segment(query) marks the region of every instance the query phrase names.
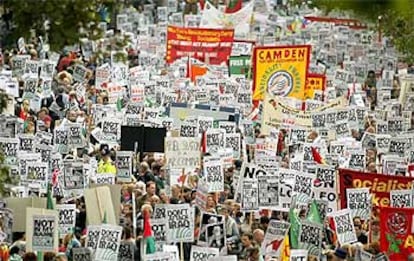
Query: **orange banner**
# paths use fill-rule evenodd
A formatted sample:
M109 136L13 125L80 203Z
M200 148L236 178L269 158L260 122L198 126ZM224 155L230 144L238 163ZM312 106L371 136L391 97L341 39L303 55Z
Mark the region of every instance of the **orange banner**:
M167 54L166 59L167 63L171 64L177 59L190 56L204 62L217 65L222 63L226 63L231 53L232 45L234 38L234 29L215 29L193 28L185 28L173 26L168 26L167 33Z

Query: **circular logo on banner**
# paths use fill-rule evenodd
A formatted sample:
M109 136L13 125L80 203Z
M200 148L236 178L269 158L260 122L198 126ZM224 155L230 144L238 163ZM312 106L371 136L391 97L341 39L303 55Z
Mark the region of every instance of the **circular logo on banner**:
M278 71L271 75L267 84L267 89L268 93L274 96L286 96L292 91L293 87L293 79L291 75L291 74L286 71Z

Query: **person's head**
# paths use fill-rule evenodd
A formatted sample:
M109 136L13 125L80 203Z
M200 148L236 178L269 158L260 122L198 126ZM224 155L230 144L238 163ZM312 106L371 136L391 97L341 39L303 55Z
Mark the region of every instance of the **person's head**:
M253 238L255 242L261 245L264 239L264 237L265 235L263 230L261 229L255 229L253 232Z
M265 229L267 229L270 219L269 221L269 217L265 216L261 216L263 217L260 217L260 225Z
M359 216L356 216L353 218L353 222L355 226L360 225L361 227L362 223L361 218Z
M110 153L111 155L109 147L107 144L101 144L100 147L100 152L101 156L104 161L108 161L110 158Z
M375 233L379 233L380 231L380 223L378 219L374 219L371 223L371 232Z
M178 199L179 198L181 193L181 189L180 189L179 185L176 184L171 187L171 192L172 198Z
M147 162L142 162L140 165L140 171L143 175L144 174L149 170L149 166Z
M141 208L141 212L142 214L147 213L149 213L151 215L153 211L153 209L151 205L149 204L144 204Z
M56 256L56 253L52 252L46 252L43 256L43 261L54 261Z
M10 256L14 256L12 255L17 254L18 255L20 250L17 246L13 246L10 250L9 252Z
M76 122L77 114L77 112L73 110L70 110L67 114L67 119L71 122Z
M23 261L37 261L37 257L35 253L31 252L27 252L23 257Z
M156 191L156 184L154 182L150 181L146 184L146 191L148 195L152 197L153 196L155 195Z
M216 206L216 202L214 198L214 195L209 195L207 198L207 208L215 208Z
M241 237L241 242L243 246L244 247L248 247L252 245L253 235L250 233L244 233Z
M151 166L152 171L154 175L158 175L160 173L161 165L158 163L157 162L153 162Z
M30 110L30 101L28 99L24 99L22 103L22 108L24 112L29 112Z
M260 250L258 246L252 246L247 249L247 260L252 261L256 261L260 260Z
M370 161L369 163L368 161L367 170L369 172L376 173L377 171L376 165L375 161Z
M165 190L163 189L161 189L159 193L160 199L163 202L161 203L168 204L169 204L169 198Z

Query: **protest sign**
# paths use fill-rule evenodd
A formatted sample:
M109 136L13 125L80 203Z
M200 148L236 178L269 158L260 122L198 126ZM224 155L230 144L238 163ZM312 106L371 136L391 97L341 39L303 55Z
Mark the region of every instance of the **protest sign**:
M206 181L208 185L208 193L225 191L224 190L224 172L221 159L219 158L206 157L205 156L203 165Z
M87 228L87 233L86 242L85 244L87 248L92 250L93 252L93 254L96 250L98 245L100 232L101 230L100 225L88 225Z
M306 195L309 197L313 196L312 195L312 188L314 183L315 177L315 175L311 174L306 174L304 173L300 175L296 175L295 179L295 183L294 187L293 192Z
M413 207L413 201L412 203L413 197L412 190L410 189L407 189L403 190L391 190L390 193L390 207L401 208L409 208Z
M208 247L217 248L221 251L222 249L226 247L226 237L225 224L223 221L222 223L210 224L205 226L206 230L205 229L207 243Z
M56 211L52 210L48 210L36 208L27 208L26 215L26 226L27 230L26 239L27 240L26 247L26 251L42 251L46 252L49 251L54 252L58 250L58 215Z
M371 216L371 197L370 193L369 188L348 188L347 190L346 188L347 204L347 208L351 210L351 213L352 217L359 217L363 220L370 220Z
M171 205L167 205L166 211L168 218L168 229L167 236L168 242L194 242L194 208L189 206L188 204L173 205L169 204Z
M72 233L74 232L76 221L76 205L74 204L59 204L55 206L59 214L59 237L62 238L66 236L67 234Z
M167 242L167 233L168 219L164 219L151 219L151 223L150 221L152 232L153 230L153 235L156 243L157 249L162 249L162 246L166 244Z
M413 220L414 212L414 208L401 208L381 207L379 211L380 211L380 250L387 253L390 260L403 260L412 253L413 253L414 249Z
M251 61L251 57L249 56L230 56L229 59L229 70L230 76L243 76L247 79L253 75L251 71L252 70Z
M102 261L106 260L109 261L116 260L118 256L119 247L121 242L122 231L122 227L106 224L102 224L101 229L99 234L99 238L94 258L95 261Z
M357 237L355 233L355 230L353 220L351 215L351 211L348 209L342 209L330 215L333 218L337 235L339 243L342 245L344 244L356 242L357 241Z
M208 225L212 225L220 223L223 223L224 219L224 216L206 212L203 211L201 214L200 231L198 240L198 244L201 246L207 246L208 241L207 238L207 233L206 233Z
M246 179L242 179L241 182L241 196L242 194L241 201L241 210L246 211L254 211L259 209L258 196L258 185L257 180Z
M210 129L206 131L205 136L205 141L206 153L213 153L218 151L219 149L224 147L224 138L225 132L222 130L214 129Z
M280 254L281 248L286 235L289 230L290 226L290 223L282 221L272 220L270 220L264 239L261 246L262 250L262 253L266 255L270 255L279 256Z
M302 221L300 226L299 235L299 247L302 249L306 249L310 252L308 253L316 256L320 254L321 250L322 240L323 228L322 224L318 224L310 222L304 221Z
M13 165L17 164L17 152L20 144L19 139L15 138L5 138L1 137L0 140L0 151L4 154L5 158L5 163L8 164Z
M117 180L121 182L130 182L131 180L132 174L133 156L133 152L127 151L117 151L116 154L117 177Z
M161 251L170 253L170 261L178 261L180 260L179 255L178 247L175 245L168 245L164 244Z
M347 204L346 193L346 188L370 188L370 193L372 197L372 204L375 206L389 206L390 202L390 191L397 189L407 189L411 188L411 184L414 179L413 177L406 177L385 175L374 173L362 172L353 170L345 169L339 169L339 185L341 201L341 208L346 208Z
M289 261L304 261L308 260L308 250L300 249L292 249L290 252L290 257Z
M271 175L273 176L259 176L257 177L258 181L258 203L260 208L271 209L279 205L279 185L278 178L279 177Z
M214 257L219 256L219 248L201 247L193 245L191 246L190 261L208 261L210 257Z
M199 165L200 157L200 139L196 138L182 137L165 137L165 149L166 165L174 169L187 168L193 168Z
M171 64L177 59L183 57L193 57L209 64L217 64L225 63L230 55L231 51L231 45L233 41L234 34L234 30L222 29L185 28L173 26L168 26L167 31L167 51L169 55L166 56L167 63Z
M263 100L267 96L273 97L277 96L298 98L299 99L303 99L310 56L310 46L305 45L301 46L286 46L264 47L255 47L253 54L253 69L254 73L253 94L253 100Z
M328 201L328 205L327 214L337 210L337 199L336 184L337 186L336 177L336 169L332 166L320 165L316 165L316 178L313 184L313 190L315 199L324 200Z
M49 169L49 164L44 162L37 162L26 166L27 180L27 181L42 184L43 188L46 188L46 184L48 179Z
M82 192L80 191L85 188L86 184L86 179L84 173L84 167L82 163L74 162L76 163L66 164L65 166L63 174L63 186L65 189L66 193L73 193L77 194Z
M73 261L92 261L92 252L90 248L84 247L78 247L72 249L73 253Z
M134 258L135 248L136 250L136 245L134 241L122 241L119 248L118 259L116 260L123 261L130 261L135 260Z
M110 118L106 118L102 120L102 127L103 141L101 142L106 142L110 144L118 144L118 140L120 139L121 135L121 121L117 119Z

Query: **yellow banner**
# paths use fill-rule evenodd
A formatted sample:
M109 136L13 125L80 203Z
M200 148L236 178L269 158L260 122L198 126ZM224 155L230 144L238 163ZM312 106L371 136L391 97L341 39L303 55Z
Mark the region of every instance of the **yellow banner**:
M305 90L304 99L314 99L314 92L317 91L323 91L325 90L325 86L326 78L324 75L314 74L308 74L307 76Z
M303 45L301 46L259 47L254 48L253 64L254 70L253 99L256 100L263 100L267 94L273 97L279 96L286 97L292 97L303 100L307 74L310 57L310 45Z
M274 97L267 96L266 100L264 101L263 108L262 123L261 134L265 135L269 135L271 128L278 128L282 125L287 125L310 128L312 127L312 114L317 112L321 112L329 109L333 109L342 108L346 106L347 102L346 98L342 97L336 99L314 110L310 111L303 111L289 106L278 99Z

